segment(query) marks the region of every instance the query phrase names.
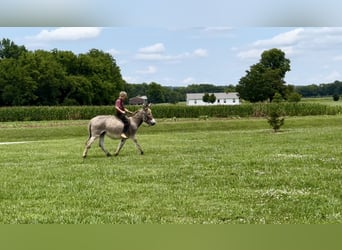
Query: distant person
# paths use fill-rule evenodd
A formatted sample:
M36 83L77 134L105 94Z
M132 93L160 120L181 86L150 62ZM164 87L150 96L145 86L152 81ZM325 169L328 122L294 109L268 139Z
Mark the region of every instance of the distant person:
M126 113L128 113L132 114L132 112L125 108L124 105L124 101L125 101L127 97L127 93L125 91L121 91L118 98L115 102L116 115L124 124L124 126L123 130L121 134L121 138L126 139L128 138L127 133L129 126L129 120L126 115Z

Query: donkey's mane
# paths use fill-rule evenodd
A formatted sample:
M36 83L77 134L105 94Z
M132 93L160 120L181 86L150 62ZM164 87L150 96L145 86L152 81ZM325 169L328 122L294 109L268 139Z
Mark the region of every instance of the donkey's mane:
M135 115L143 109L139 109L135 111L134 111L132 115Z
M133 115L132 113L131 117L135 116L135 115L143 110L142 108L139 109L133 112Z

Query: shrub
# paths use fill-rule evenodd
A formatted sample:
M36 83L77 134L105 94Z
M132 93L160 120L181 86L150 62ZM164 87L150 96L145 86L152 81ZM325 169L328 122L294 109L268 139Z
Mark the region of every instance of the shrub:
M271 105L270 108L269 113L267 119L268 122L275 132L279 131L280 127L283 125L284 125L285 118L283 117L284 113L284 112L280 106L278 105Z
M273 97L273 98L272 102L277 103L279 103L283 101L283 98L280 93L276 92Z
M289 102L293 102L298 103L301 99L302 96L298 93L296 92L291 92L293 93L289 94L288 99Z

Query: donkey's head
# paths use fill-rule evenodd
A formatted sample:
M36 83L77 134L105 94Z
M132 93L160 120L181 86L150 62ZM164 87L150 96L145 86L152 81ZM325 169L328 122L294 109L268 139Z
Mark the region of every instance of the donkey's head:
M153 117L152 112L150 106L151 108L151 104L144 104L143 107L143 121L149 125L152 126L156 124L156 122L154 118Z

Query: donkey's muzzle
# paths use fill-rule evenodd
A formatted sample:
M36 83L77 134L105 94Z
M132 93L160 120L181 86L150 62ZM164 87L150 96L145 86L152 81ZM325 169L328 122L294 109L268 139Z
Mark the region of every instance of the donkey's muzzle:
M155 119L151 119L153 120L150 120L149 124L152 126L154 126L156 123Z

